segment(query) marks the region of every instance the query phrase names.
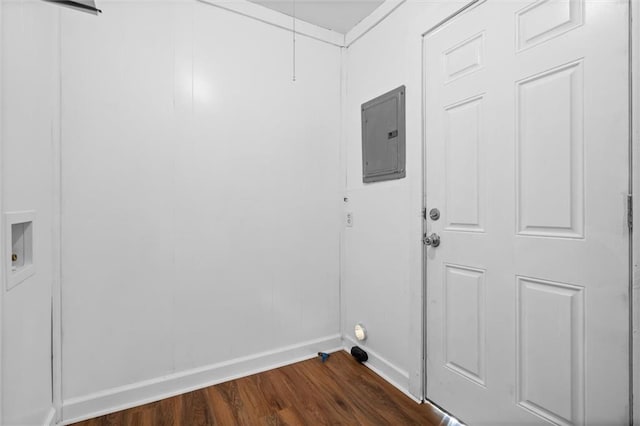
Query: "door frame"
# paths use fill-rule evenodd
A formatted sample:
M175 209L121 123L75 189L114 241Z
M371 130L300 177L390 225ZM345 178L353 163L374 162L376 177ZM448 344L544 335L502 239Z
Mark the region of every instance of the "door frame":
M4 418L3 402L4 398L3 391L3 358L4 324L3 316L4 314L4 297L6 285L5 277L6 273L4 265L5 261L0 261L0 423L2 423ZM6 237L5 235L4 216L4 170L2 166L4 141L3 134L4 126L2 113L0 111L0 215L2 215L2 220L0 220L0 241L4 242ZM0 102L4 97L3 77L4 63L1 49L3 42L2 30L0 28ZM2 25L4 0L0 0L0 26ZM2 243L0 249L0 255L3 260L6 259L4 251L6 244Z
M421 134L422 168L421 190L422 204L422 236L426 236L428 232L427 209L427 199L426 195L427 181L426 130L426 122L425 118L426 106L426 87L425 83L427 70L424 53L426 37L444 26L462 14L476 8L488 0L471 0L463 6L437 23L421 34ZM427 295L427 264L426 260L427 250L425 244L422 244L421 256L422 270L422 323L422 359L421 368L422 390L421 395L423 401L428 401L427 394L427 313L428 306ZM428 402L435 405L432 401Z
M56 50L54 66L54 92L52 109L54 118L52 132L53 197L52 216L52 237L53 242L52 253L51 310L52 314L51 323L51 345L52 403L54 411L54 424L61 424L63 420L62 359L62 102L62 8L58 8L55 14L55 39L53 43Z
M640 226L640 149L633 149L640 144L640 82L633 85L633 76L640 76L640 1L626 0L628 5L629 33L629 143L629 177L628 194L632 196L631 212L627 212L632 218L632 222ZM640 232L634 233L632 226L629 230L629 358L629 417L632 423L640 425ZM422 33L421 38L421 123L422 175L421 185L422 207L422 236L426 235L428 231L426 190L427 186L426 129L426 87L425 82L427 70L424 52L426 37L463 14L485 3L488 0L471 0L465 5ZM422 365L422 399L427 401L427 311L428 307L427 294L427 275L426 246L422 244Z
M634 76L640 75L640 4L633 0L629 0L629 54L630 116L629 143L630 176L629 191L632 196L632 218L637 227L640 222L640 165L640 149L635 148L640 144L640 84L634 84ZM640 328L640 280L640 232L631 231L630 240L630 320L631 324L630 349L630 404L632 423L640 425L640 336L638 332Z

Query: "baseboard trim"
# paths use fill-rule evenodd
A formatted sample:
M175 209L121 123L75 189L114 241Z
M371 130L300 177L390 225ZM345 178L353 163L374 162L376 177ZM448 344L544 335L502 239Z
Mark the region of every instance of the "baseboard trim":
M56 419L55 421L56 415L56 411L54 407L51 407L43 423L44 426L55 426L56 424Z
M422 399L418 398L410 393L409 388L409 373L396 366L389 361L361 343L357 342L348 336L343 336L343 350L349 353L352 346L359 346L368 353L368 361L363 364L407 396L417 403L423 403Z
M228 381L302 361L315 357L319 351L330 352L340 351L343 347L341 335L334 335L227 361L199 368L189 370L92 394L87 396L68 399L63 402L63 424L66 425L160 400Z

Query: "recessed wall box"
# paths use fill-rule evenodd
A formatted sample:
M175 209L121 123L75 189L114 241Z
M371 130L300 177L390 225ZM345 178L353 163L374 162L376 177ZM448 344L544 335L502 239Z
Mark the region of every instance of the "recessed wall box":
M362 146L363 168L363 182L367 183L404 178L406 174L405 165L406 161L405 146L406 133L405 128L405 86L400 87L363 104L361 109L362 117Z
M35 273L34 252L34 231L35 211L28 211L26 212L15 212L5 213L5 234L6 242L5 257L7 290L10 290L31 276Z

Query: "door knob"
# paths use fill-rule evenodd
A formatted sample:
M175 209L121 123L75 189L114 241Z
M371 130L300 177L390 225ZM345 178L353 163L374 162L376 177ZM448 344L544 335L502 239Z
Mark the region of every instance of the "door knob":
M428 246L437 247L440 245L440 238L437 234L433 233L429 236L425 235L423 239L423 243Z

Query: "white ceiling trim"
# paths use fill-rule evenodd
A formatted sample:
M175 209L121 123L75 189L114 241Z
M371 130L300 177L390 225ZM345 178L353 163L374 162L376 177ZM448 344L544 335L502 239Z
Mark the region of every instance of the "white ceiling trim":
M385 19L394 11L403 4L407 0L386 0L368 16L361 21L351 30L346 34L345 38L344 47L349 47Z
M407 0L386 0L345 35L301 20L296 20L296 34L307 37L339 47L349 47L384 20ZM246 0L196 0L196 1L253 19L288 31L293 32L293 25L292 18L285 14Z
M226 0L222 1L208 0L196 0L202 3L238 14L288 31L293 32L293 23L291 17L255 3L250 2L246 0ZM345 36L337 32L320 27L301 20L296 20L296 34L304 36L339 47L345 47Z

